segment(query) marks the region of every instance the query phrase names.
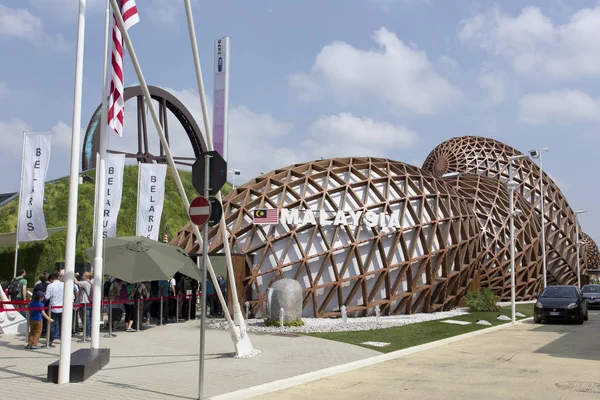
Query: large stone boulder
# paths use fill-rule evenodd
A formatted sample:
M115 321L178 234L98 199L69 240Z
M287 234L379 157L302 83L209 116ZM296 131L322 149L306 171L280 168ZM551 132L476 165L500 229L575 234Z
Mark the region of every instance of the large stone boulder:
M293 279L282 279L274 283L269 290L267 302L267 318L274 320L279 321L281 317L280 313L282 308L284 315L284 323L301 319L302 313L302 288L299 282Z

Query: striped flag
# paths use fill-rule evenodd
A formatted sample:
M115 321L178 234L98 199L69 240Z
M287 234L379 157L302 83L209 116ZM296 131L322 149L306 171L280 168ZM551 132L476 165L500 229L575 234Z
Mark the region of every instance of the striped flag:
M108 116L108 125L121 137L123 133L124 107L123 90L124 92L123 69L123 42L121 32L115 18L113 30L113 46L111 62L112 66L112 75L109 95ZM134 0L120 0L120 10L124 21L125 29L127 30L140 21L136 5Z
M278 224L278 209L267 208L269 209L255 209L253 213L253 224Z
M163 239L163 243L168 244L168 225L166 224L165 226Z

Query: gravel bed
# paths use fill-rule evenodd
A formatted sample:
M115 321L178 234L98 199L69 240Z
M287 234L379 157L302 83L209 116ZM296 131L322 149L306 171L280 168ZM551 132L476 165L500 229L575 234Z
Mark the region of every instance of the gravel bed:
M458 308L452 311L429 313L422 313L409 315L357 317L348 317L345 325L341 318L302 318L305 325L298 327L265 327L263 319L250 319L246 320L247 332L282 333L308 333L331 332L356 331L363 331L387 328L428 321L436 320L469 314L468 308ZM209 326L209 328L218 329L228 329L226 322L214 321Z

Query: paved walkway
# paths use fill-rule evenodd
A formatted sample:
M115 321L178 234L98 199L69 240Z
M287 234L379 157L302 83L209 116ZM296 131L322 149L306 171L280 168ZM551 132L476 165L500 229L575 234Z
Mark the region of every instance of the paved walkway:
M47 366L58 359L60 347L30 351L23 350L23 337L3 335L0 339L0 397L4 397L4 388L27 388L27 393L47 393L46 398L66 400L83 398L87 400L102 399L197 399L199 362L199 321L191 321L170 324L135 333L119 331L116 338L101 338L101 345L111 348L111 360L108 366L83 384L55 385L46 382ZM377 355L379 352L351 345L299 335L250 334L253 346L264 352L253 359L236 359L232 357L233 347L228 331L208 329L206 341L207 357L205 363L205 396L213 396ZM89 344L73 343L73 352L79 348L88 348Z
M438 400L469 399L504 400L559 399L563 400L600 399L600 312L590 312L590 320L583 325L537 325L530 321L493 332L404 357L322 379L259 397L266 400L317 399L337 400L348 399L395 399Z

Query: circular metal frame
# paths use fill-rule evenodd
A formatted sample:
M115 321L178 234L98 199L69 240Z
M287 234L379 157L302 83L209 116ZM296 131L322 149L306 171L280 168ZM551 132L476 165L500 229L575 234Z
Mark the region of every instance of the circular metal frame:
M207 148L200 128L190 112L181 101L167 91L155 86L148 86L151 97L159 103L159 118L167 140L169 144L169 126L167 116L169 111L173 114L184 129L190 141L196 158L184 157L174 157L176 164L192 166L194 160L199 157ZM136 97L137 103L138 139L138 150L135 154L107 149L108 152L125 154L127 158L133 158L142 163L150 163L155 161L159 163L166 163L166 158L162 144L160 148L160 153L156 155L151 153L149 148L146 116L145 111L145 103L141 86L135 86L124 89L124 102ZM94 113L86 130L82 152L82 170L86 171L95 168L96 160L95 154L99 151L99 128L102 108L101 104Z

